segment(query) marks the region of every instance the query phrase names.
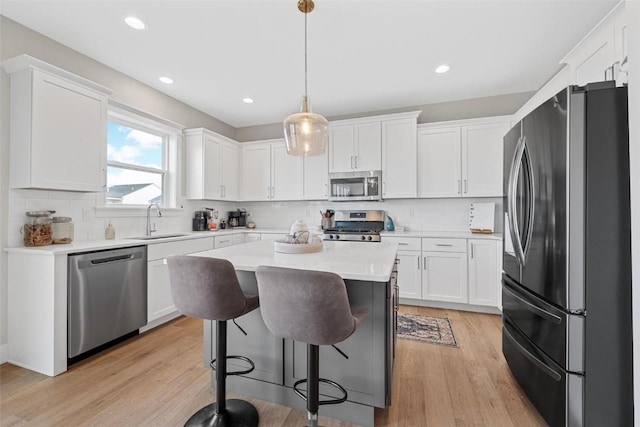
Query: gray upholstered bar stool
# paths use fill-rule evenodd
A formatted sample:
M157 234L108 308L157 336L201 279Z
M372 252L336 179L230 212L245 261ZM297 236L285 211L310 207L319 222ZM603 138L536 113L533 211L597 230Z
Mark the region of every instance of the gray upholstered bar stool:
M167 259L170 277L170 284L173 300L178 311L184 315L217 321L216 358L210 364L216 371L216 388L217 402L206 406L194 414L184 426L206 426L213 427L234 426L253 427L258 426L259 418L256 408L248 402L237 399L226 400L226 375L240 375L250 373L255 367L250 359L240 356L227 356L227 322L250 312L259 307L258 296L245 295L242 291L233 265L228 260L191 256L172 256ZM246 370L231 372L227 372L226 363L227 358L241 359L252 366Z
M308 427L318 426L318 411L319 405L343 403L347 398L347 392L343 387L332 381L319 378L319 345L332 345L343 341L352 335L368 313L366 309L351 311L345 284L339 275L333 273L265 266L261 266L255 271L261 303L261 313L267 327L276 336L307 343L307 379L298 381L294 385L294 391L307 402ZM343 394L342 398L319 401L319 386L320 382L328 384L339 389ZM307 395L299 390L298 386L307 381Z

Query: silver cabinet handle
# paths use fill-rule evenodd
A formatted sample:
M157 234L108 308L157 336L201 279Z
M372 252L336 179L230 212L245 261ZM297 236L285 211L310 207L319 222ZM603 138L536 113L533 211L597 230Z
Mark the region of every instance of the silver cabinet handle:
M457 180L458 186L458 194L461 194L461 180L459 179Z
M436 246L445 247L451 247L454 245L450 244L436 244Z
M107 187L107 168L103 168L102 170L103 174L103 183L102 187L105 188Z
M470 245L470 258L473 259L474 257L474 245L472 242Z
M403 242L399 243L398 244L398 245L403 246L407 246L410 244L406 243L401 243Z
M420 257L417 257L417 269L420 270L421 270L421 266Z
M383 188L382 186L383 190L383 195L386 195L386 181L383 181Z
M468 192L468 188L467 179L462 180L464 181L464 193L466 194Z
M354 156L351 156L350 159L350 168L353 169L354 169Z
M423 257L423 269L426 270L427 268L427 257L425 257L427 256Z
M271 188L271 197L272 199L275 198L275 188L273 185Z
M358 157L356 154L355 159L355 168L358 169Z

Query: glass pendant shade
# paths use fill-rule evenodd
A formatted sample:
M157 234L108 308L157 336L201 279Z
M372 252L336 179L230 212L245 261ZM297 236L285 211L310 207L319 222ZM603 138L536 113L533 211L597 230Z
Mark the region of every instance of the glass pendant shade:
M301 108L301 112L290 115L284 119L283 125L287 151L288 155L303 156L310 156L321 155L325 153L328 145L328 122L326 118L321 115L312 113L310 110L309 101L307 96L303 96Z

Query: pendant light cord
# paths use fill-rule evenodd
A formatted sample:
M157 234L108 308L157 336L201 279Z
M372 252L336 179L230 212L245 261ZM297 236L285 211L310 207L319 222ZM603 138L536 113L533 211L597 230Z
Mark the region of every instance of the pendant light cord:
M305 21L305 36L304 40L305 46L305 57L304 55L305 61L305 97L309 96L308 95L307 90L307 18L308 12L305 11L304 15ZM305 3L305 8L307 7Z

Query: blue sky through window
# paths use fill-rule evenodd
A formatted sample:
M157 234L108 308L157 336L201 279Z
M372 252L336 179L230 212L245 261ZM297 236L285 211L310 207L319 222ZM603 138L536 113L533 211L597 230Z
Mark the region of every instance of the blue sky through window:
M115 122L108 122L107 137L107 161L114 161L148 167L162 169L162 163L163 152L162 137L137 129L132 128Z

